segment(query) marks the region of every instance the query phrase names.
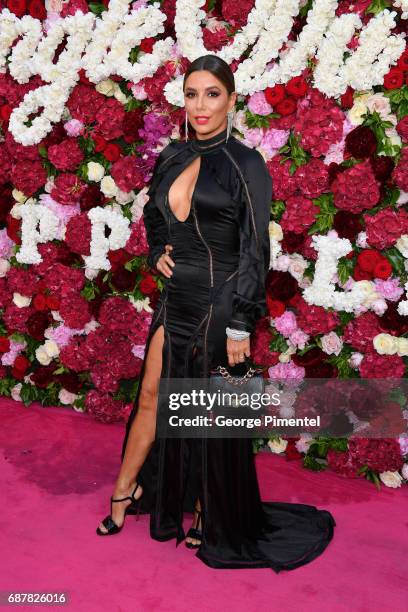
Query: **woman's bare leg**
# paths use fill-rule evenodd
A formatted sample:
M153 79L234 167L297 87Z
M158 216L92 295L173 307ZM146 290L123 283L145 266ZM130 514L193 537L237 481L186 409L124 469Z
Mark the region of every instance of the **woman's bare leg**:
M112 496L116 498L126 497L132 493L136 484L137 476L155 439L158 392L162 367L162 351L164 339L164 326L160 325L153 335L146 358L145 370L138 401L138 409L130 430L123 459ZM128 500L112 504L112 519L119 527L123 524L125 508L132 502ZM142 494L142 488L140 485L134 495L137 500ZM101 522L99 526L102 531L107 531Z

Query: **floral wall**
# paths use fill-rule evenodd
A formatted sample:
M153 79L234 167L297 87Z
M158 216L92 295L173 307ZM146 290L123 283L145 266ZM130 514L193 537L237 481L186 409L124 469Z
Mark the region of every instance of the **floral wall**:
M268 367L269 377L284 381L308 378L406 378L408 358L408 55L405 49L408 26L408 3L404 0L269 0L234 2L230 0L99 1L71 0L0 0L0 393L27 404L66 405L91 414L102 422L126 421L135 396L152 312L164 284L158 272L147 265L148 246L143 221L143 208L154 163L166 143L185 137L181 81L189 62L203 53L215 53L227 61L234 72L238 97L234 125L236 137L263 154L274 183L270 228L271 258L267 282L268 316L261 320L252 339L252 359ZM255 450L265 447L316 470L329 468L342 475L398 487L408 480L408 438L402 435L381 439L312 437L306 434L299 437L257 440ZM401 393L386 409L390 419L408 416L405 398Z

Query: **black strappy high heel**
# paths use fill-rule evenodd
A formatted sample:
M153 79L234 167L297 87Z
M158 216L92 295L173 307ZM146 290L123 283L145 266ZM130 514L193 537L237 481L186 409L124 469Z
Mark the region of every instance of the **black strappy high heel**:
M125 500L130 499L132 503L126 507L124 519L125 519L127 514L136 515L136 520L138 520L141 506L141 501L142 495L136 500L134 496L136 491L140 485L137 483L131 495L123 498L117 499L111 498L111 515L109 515L103 519L102 523L107 530L107 532L102 531L98 525L96 532L99 535L103 536L108 535L112 535L118 533L122 530L125 520L122 525L123 526L118 527L112 518L112 502L120 502Z
M186 547L191 549L193 548L197 548L201 545L202 533L202 529L199 529L191 527L188 531L186 535L186 537L190 537L201 541L197 544L190 542L185 542ZM196 524L200 524L201 520L201 510L199 510L196 506L195 508L195 512L196 512L198 516Z

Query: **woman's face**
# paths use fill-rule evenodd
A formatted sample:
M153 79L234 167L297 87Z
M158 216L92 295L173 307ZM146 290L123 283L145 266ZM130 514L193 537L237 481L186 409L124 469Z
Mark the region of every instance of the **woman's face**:
M199 70L192 73L188 76L185 83L184 94L185 107L188 119L196 133L197 138L204 137L209 138L222 131L227 127L227 112L233 109L237 95L235 91L230 95L222 82L210 72L206 70Z

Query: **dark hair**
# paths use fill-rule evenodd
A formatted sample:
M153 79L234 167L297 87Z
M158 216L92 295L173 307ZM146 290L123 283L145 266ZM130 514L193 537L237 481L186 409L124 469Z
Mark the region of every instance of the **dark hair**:
M234 75L229 65L224 60L213 54L206 54L195 59L189 66L184 74L183 85L183 92L185 88L185 83L189 75L193 72L199 70L206 70L210 72L224 84L229 94L235 91L235 84Z

